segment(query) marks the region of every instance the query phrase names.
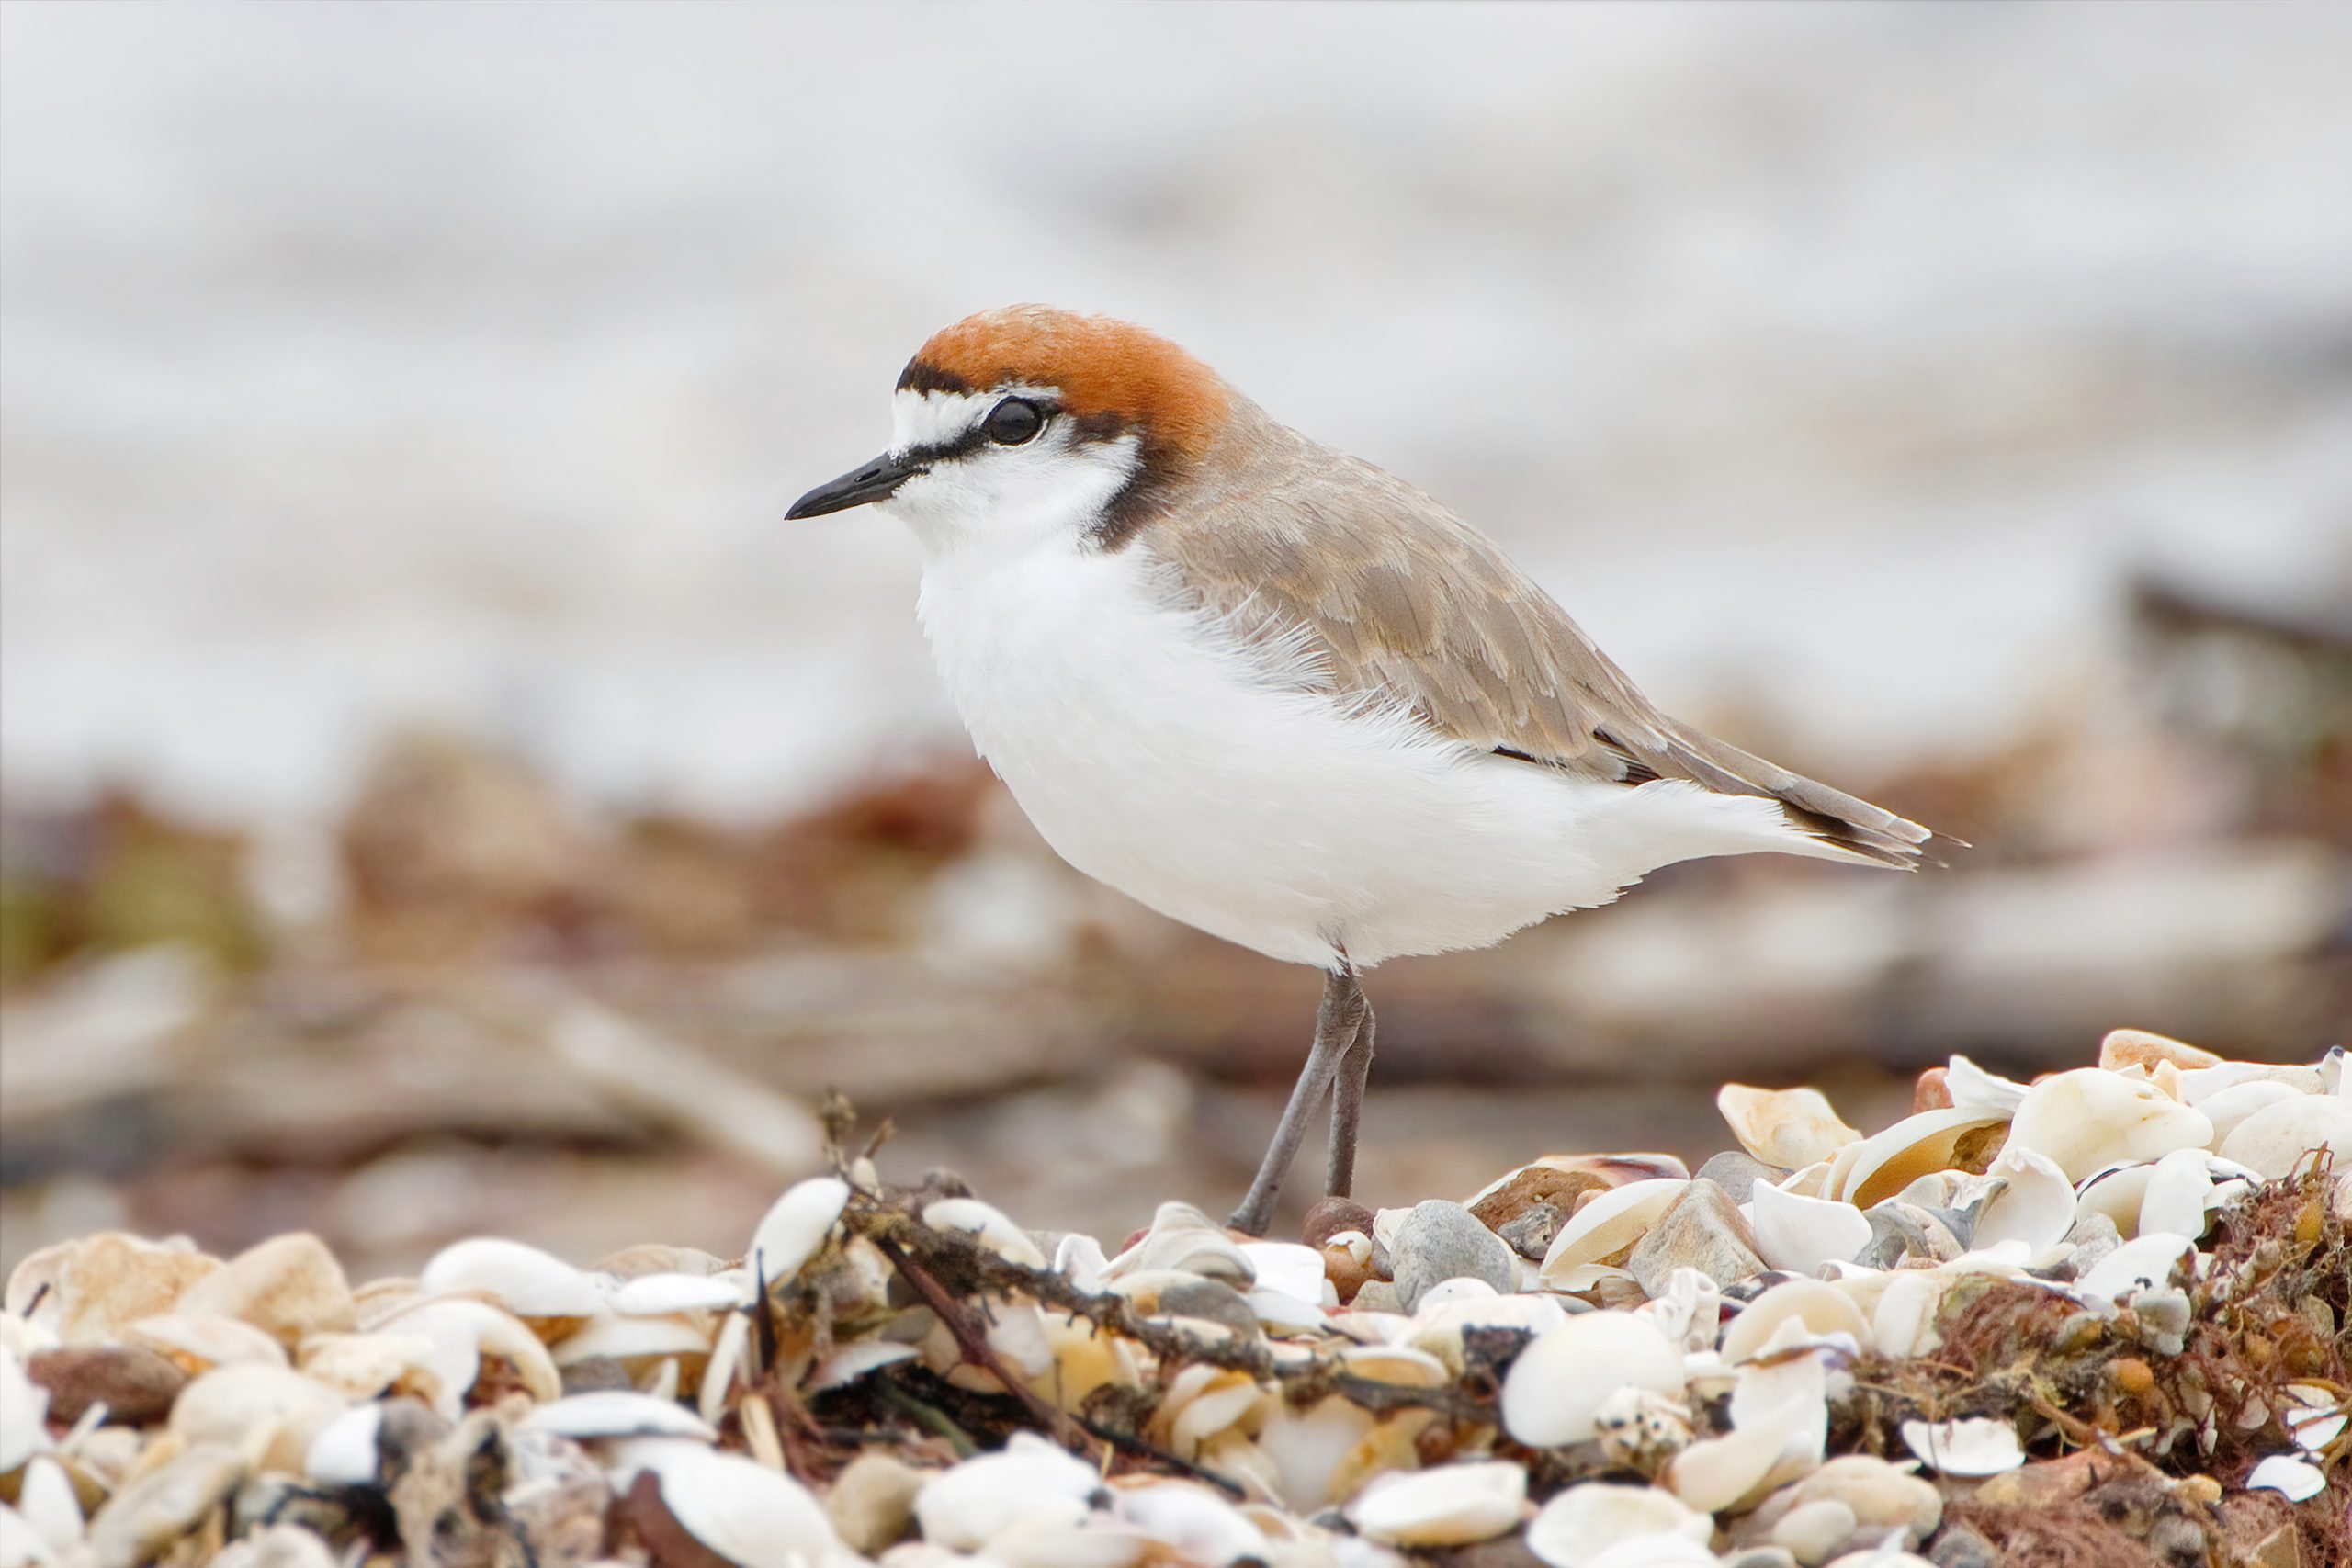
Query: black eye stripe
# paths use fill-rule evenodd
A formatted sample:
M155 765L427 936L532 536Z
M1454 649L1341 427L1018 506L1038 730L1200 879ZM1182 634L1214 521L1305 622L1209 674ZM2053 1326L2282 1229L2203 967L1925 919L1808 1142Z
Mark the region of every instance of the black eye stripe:
M985 446L1000 444L992 440L988 431L988 422L1005 402L1017 400L1001 401L978 422L952 440L910 446L904 455L910 461L917 461L928 466L961 458ZM1018 400L1035 408L1040 416L1038 427L1040 431L1062 412L1059 403L1031 398Z

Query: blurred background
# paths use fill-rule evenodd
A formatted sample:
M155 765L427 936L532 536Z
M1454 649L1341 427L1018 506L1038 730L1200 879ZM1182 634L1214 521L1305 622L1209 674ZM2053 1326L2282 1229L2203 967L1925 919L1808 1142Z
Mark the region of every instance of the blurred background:
M781 1182L815 1166L827 1090L896 1125L887 1170L951 1166L1025 1221L1122 1235L1168 1196L1222 1212L1240 1191L1305 1047L1318 978L1171 926L1060 866L969 752L914 626L915 547L871 513L785 525L789 501L878 448L896 370L930 331L978 307L1035 299L1142 320L1202 354L1280 417L1405 475L1498 536L1670 711L1974 841L1952 870L1906 879L1792 862L1702 863L1490 952L1385 965L1363 1197L1455 1196L1542 1152L1722 1147L1716 1084L1816 1082L1861 1123L1907 1107L1911 1074L1955 1050L2015 1073L2088 1061L2104 1029L2135 1023L2241 1055L2309 1059L2352 1029L2352 18L2342 7L1194 7L17 4L0 12L0 1257L100 1224L191 1233L216 1252L290 1226L318 1230L363 1274L489 1230L583 1258L650 1238L732 1252Z

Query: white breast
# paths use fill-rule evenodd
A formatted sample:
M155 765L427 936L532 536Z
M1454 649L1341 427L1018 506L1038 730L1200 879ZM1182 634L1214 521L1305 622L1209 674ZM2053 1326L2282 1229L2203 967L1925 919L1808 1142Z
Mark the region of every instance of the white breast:
M1217 624L1172 602L1164 570L1142 542L1115 553L1065 547L935 557L926 568L919 612L940 669L978 746L1050 844L1075 866L1169 916L1281 959L1328 966L1341 951L1360 968L1391 956L1484 945L1551 913L1605 902L1656 865L1697 855L1791 848L1793 836L1767 802L1717 797L1679 783L1631 788L1580 780L1442 740L1402 714L1354 714L1274 667Z

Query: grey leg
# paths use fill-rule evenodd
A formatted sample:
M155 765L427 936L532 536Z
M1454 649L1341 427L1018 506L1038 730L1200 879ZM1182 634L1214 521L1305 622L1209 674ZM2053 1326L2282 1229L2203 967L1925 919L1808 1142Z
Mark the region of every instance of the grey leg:
M1361 1109L1374 1051L1375 1021L1373 1010L1359 990L1362 1013L1353 1042L1346 1052L1335 1074L1325 1191L1330 1196L1347 1197L1351 1194Z
M1311 1052L1279 1122L1273 1139L1245 1200L1227 1221L1230 1227L1254 1236L1265 1234L1282 1183L1304 1137L1307 1119L1321 1100L1354 1041L1366 1006L1353 972L1340 969L1328 976Z

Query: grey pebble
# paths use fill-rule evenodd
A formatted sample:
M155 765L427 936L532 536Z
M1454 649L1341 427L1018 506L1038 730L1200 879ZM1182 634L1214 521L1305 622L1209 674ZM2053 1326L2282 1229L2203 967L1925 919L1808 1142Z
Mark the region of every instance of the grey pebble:
M1517 1290L1519 1266L1512 1248L1461 1204L1430 1199L1415 1205L1396 1229L1392 1251L1393 1279L1404 1310L1413 1311L1427 1290L1446 1280L1466 1276L1482 1280L1502 1293Z

